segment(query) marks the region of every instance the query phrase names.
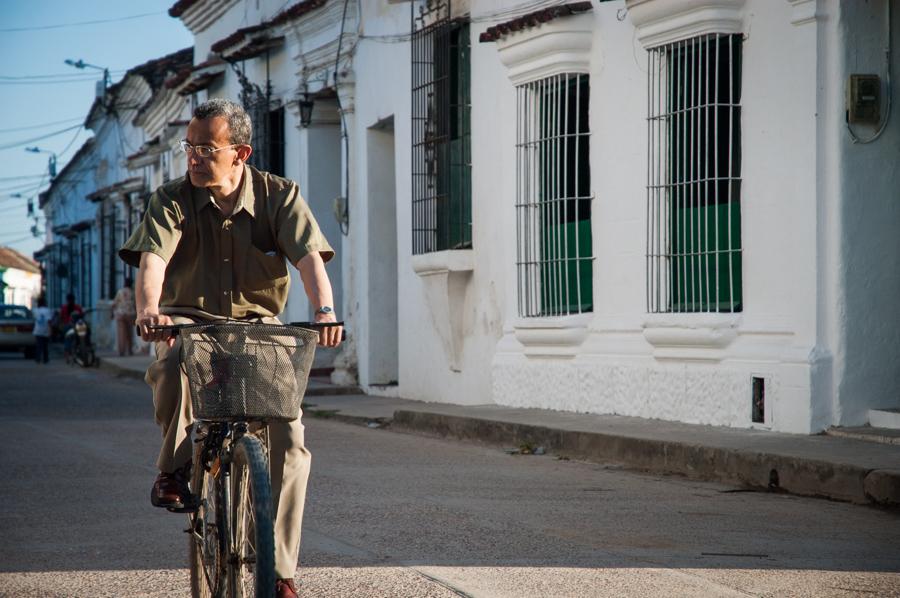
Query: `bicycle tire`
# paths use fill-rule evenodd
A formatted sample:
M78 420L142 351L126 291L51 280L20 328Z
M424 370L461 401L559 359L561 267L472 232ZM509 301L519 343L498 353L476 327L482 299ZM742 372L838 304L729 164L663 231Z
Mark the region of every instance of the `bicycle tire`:
M190 516L191 527L189 536L189 551L191 594L193 598L212 598L220 596L225 578L224 521L219 507L222 503L222 489L215 476L203 462L203 443L197 443L195 447L190 490L197 496L198 510Z
M232 548L235 558L228 559L229 575L232 596L236 598L267 597L273 596L275 592L274 549L274 533L271 488L266 451L260 439L253 435L245 435L235 445L231 468L232 490L233 535Z

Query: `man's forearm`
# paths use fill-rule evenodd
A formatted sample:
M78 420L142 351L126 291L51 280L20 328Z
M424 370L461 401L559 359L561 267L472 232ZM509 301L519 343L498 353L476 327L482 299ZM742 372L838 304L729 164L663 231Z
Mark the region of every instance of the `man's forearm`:
M325 269L324 263L319 253L314 251L300 259L296 265L301 277L308 298L315 311L324 306L333 307L333 297L331 284ZM319 345L327 347L337 347L342 341L342 326L331 326L322 328L319 332ZM320 323L337 323L336 313L330 313L316 313L314 320Z
M136 308L139 315L145 313L158 313L166 267L165 261L157 255L145 252L141 254L140 264L136 279L135 292Z
M299 260L296 266L300 274L307 297L315 310L323 306L333 307L333 294L331 284L327 274L323 260L318 252L312 252Z

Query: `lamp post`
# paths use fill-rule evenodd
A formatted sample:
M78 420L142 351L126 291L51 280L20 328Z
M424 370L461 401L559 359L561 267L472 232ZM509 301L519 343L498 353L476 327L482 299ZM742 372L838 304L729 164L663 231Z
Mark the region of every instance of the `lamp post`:
M36 146L32 147L25 148L25 152L26 151L33 153L45 153L50 154L48 161L48 166L51 180L56 177L57 171L57 157L56 153L49 150L42 149Z
M82 70L86 68L92 68L103 72L103 81L104 89L110 86L110 77L108 68L98 66L87 63L80 59L76 61L71 59L67 59L63 62L68 65Z

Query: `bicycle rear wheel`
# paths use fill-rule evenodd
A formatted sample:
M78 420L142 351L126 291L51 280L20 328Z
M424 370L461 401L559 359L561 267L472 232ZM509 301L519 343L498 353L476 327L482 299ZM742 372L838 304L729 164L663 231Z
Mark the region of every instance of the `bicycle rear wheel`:
M197 511L190 515L191 529L189 544L191 591L193 598L213 598L221 594L225 578L225 525L222 508L223 498L221 485L216 482L219 471L219 462L217 458L212 464L204 464L203 459L203 443L196 443L191 484L191 491L196 495L198 503Z
M273 596L275 589L273 516L271 488L266 452L260 439L253 435L246 435L241 438L235 446L232 465L233 545L234 558L229 560L232 595L237 598L266 597Z

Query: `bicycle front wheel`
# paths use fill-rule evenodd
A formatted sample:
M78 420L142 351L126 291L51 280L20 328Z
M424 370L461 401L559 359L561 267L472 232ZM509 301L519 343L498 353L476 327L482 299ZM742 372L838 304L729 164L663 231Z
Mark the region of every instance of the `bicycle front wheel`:
M237 598L266 597L274 596L275 590L273 512L271 490L266 452L260 439L253 435L245 435L235 445L232 466L233 558L229 560L232 595Z
M197 443L195 450L191 483L191 490L198 502L197 511L190 515L191 527L189 549L192 598L213 598L221 595L221 591L224 587L225 571L225 524L223 508L223 486L217 481L220 474L220 463L217 457L212 463L205 463L203 457L203 443Z

